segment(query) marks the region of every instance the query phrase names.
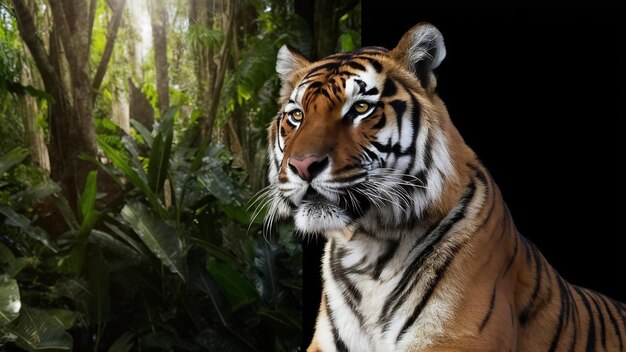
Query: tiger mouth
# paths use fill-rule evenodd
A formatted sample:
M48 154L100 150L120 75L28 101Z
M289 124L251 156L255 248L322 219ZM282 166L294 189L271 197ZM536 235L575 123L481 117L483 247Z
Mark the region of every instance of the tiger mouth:
M309 185L307 190L305 194L302 199L303 202L314 203L325 203L330 201L326 198L311 186Z

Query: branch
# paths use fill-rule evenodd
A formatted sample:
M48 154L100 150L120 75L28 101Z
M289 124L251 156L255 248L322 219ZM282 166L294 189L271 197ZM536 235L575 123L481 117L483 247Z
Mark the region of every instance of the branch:
M116 37L123 15L123 10L125 6L126 0L121 0L120 4L116 7L112 7L114 12L110 27L107 32L107 39L104 51L95 75L92 81L92 87L94 98L97 93L105 75L113 50Z
M46 86L47 90L52 91L57 91L58 88L54 79L55 74L55 70L47 53L43 42L37 35L37 29L33 18L28 8L23 0L13 0L14 8L20 35L24 41L31 53L38 69Z
M49 1L53 17L53 21L54 25L58 29L68 62L71 64L75 63L73 59L76 52L73 43L71 34L63 6L63 2L58 0L51 0Z
M96 10L97 4L97 0L91 0L90 3L89 9L88 34L87 41L90 45L91 42L94 24Z

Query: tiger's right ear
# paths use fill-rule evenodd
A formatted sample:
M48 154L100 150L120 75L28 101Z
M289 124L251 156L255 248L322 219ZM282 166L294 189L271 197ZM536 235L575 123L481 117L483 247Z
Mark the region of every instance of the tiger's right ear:
M423 87L430 92L434 91L436 84L436 79L433 70L438 67L446 56L446 51L442 34L436 27L428 23L419 23L413 27L403 36L398 44L391 54L401 65L416 75Z
M292 73L301 68L310 64L310 61L301 53L296 49L288 45L283 45L278 52L276 64L276 70L280 77L283 83L288 80Z

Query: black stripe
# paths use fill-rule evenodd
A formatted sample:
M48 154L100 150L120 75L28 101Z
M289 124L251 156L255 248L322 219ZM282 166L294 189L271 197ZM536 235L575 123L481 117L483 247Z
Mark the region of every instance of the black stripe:
M328 60L330 59L339 61L343 61L352 59L354 56L354 54L350 53L337 53L328 56L323 59L324 60Z
M587 341L586 346L586 351L591 352L595 351L595 319L593 319L593 312L588 300L587 301L586 293L578 287L574 286L574 289L579 295L587 312L589 318L588 327Z
M334 62L329 62L316 67L310 70L304 78L309 78L315 73L323 70L336 71L341 63L337 62L333 61Z
M608 305L608 303L606 299L603 295L600 295L599 298L603 306L606 311L610 321L613 325L614 331L618 338L619 339L620 351L624 350L622 335L620 330L619 325L613 313L610 309Z
M429 133L426 140L424 152L424 169L429 170L433 160L432 155L432 146L433 142L432 133Z
M362 71L367 71L367 69L361 64L357 62L353 61L349 61L344 64L345 65L351 68Z
M362 327L365 320L358 308L357 305L361 301L362 295L355 285L347 276L347 270L341 266L341 259L345 254L344 249L337 249L335 241L331 241L330 258L330 264L332 276L337 282L337 284L344 287L343 296L345 302L359 322ZM337 250L341 253L336 253Z
M508 272L512 266L512 265L514 261L517 256L519 249L519 244L520 238L519 240L519 235L515 234L514 233L515 239L513 253L509 259L508 263L507 264L501 272L500 277L501 278L503 278Z
M383 112L378 122L373 126L371 127L374 129L380 129L384 127L386 123L386 116Z
M446 261L441 267L436 270L436 276L434 281L429 287L426 293L422 298L420 302L416 307L411 315L406 321L402 329L398 335L396 339L396 343L399 342L402 337L415 322L421 313L421 312L426 305L446 272L446 271L452 260L455 256L462 246L462 244L456 246L452 249L449 257Z
M391 146L390 144L386 145L382 145L382 144L376 141L371 141L370 144L380 152L384 154L387 154L391 152Z
M331 244L330 259L331 273L332 271L333 276L339 283L343 285L346 290L343 295L349 294L351 299L349 301L353 300L359 303L362 297L361 292L357 288L354 282L350 281L344 269L341 264L341 259L344 255L345 251L337 248L334 240Z
M563 331L565 319L568 319L570 314L570 304L569 297L565 294L566 288L564 282L557 277L557 283L558 283L561 306L560 307L559 318L555 333L551 343L549 351L554 352L558 346L558 344L560 341L560 337Z
M542 259L538 249L533 246L532 251L535 267L535 277L534 288L532 293L528 301L525 306L520 313L519 320L522 325L525 325L528 321L531 309L533 308L533 304L537 298L541 287L542 275L543 271L542 264Z
M402 124L403 120L402 118L405 112L407 107L407 103L405 101L401 100L394 100L389 103L389 104L394 110L396 114L397 125L399 136L401 136L402 132Z
M355 83L359 86L359 93L362 94L364 93L367 87L365 82L361 80L355 79Z
M375 95L379 93L379 90L375 87L372 88L368 90L364 93L362 94L365 95Z
M374 68L377 73L383 72L382 71L383 67L381 63L377 60L373 58L367 57L363 57L363 59L367 60Z
M496 290L497 286L497 282L496 281L493 288L491 297L488 310L482 322L479 327L479 334L485 328L492 314L495 302Z
M340 337L339 332L335 324L334 319L331 308L329 302L327 294L325 294L325 304L327 313L331 327L331 331L333 335L335 346L338 352L348 352L348 348Z
M407 173L411 171L415 164L417 155L416 156L417 146L417 138L419 131L421 114L420 105L414 95L411 95L411 99L412 109L411 114L412 128L413 136L412 134L411 144L407 151L412 153L413 155L407 167ZM423 182L426 187L426 179L427 175L425 175ZM425 151L425 153L430 153L430 151ZM428 170L424 171L427 173Z
M396 94L397 93L397 89L396 85L392 79L388 78L387 78L384 84L383 91L381 97L381 98L391 96Z
M433 227L433 229L419 238L413 248L417 248L428 239L432 239L431 243L419 253L407 267L403 273L398 284L394 289L390 297L388 297L383 307L379 321L385 325L383 330L388 329L390 311L396 311L401 304L406 301L406 297L411 294L412 289L416 285L419 280L414 277L423 264L429 258L435 247L457 222L463 219L465 215L465 211L476 190L475 182L471 182L464 194L459 201L459 207ZM414 310L415 320L422 309ZM425 304L425 299L429 297L422 297L422 303ZM411 288L406 290L410 282ZM392 304L394 305L394 309L390 310ZM434 284L429 289L436 285L437 279Z
M333 100L329 93L328 93L326 89L321 88L320 91L329 101L329 102L333 103Z
M381 274L385 266L394 256L399 246L399 241L388 241L386 250L384 254L378 258L374 267L373 271L372 276L374 280L379 280Z
M373 161L378 160L379 158L378 154L370 150L366 147L362 147L362 149L372 162Z
M600 324L600 329L599 334L601 337L601 342L604 349L606 350L606 329L604 319L604 315L596 299L596 298L595 294L591 293L590 292L589 297L590 301L592 302L596 309L598 314L598 320Z

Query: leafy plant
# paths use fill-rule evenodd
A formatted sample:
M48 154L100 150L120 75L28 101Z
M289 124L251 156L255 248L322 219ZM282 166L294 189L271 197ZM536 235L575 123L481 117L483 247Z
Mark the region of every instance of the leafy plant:
M46 348L104 351L139 349L153 351L180 350L282 351L299 349L301 329L299 318L301 303L300 270L293 271L294 263L290 258L298 258L299 246L287 245L292 238L279 237L269 241L260 236L261 222L252 222L246 208L247 192L230 169L232 158L227 151L217 146L190 147L186 141L174 142L172 124L178 109L172 109L165 114L156 131L151 132L136 122L136 139L117 130L120 144L111 145L106 138L97 138L107 163L96 161L100 170L89 174L76 205L69 204L51 182L41 185L26 200L23 192L12 193L9 204L0 205L2 241L8 243L1 246L3 275L0 285L0 341L27 350ZM65 220L66 230L63 234L49 234L41 228L37 218L30 218L23 210L44 197L51 197ZM115 198L99 193L100 174L109 176L120 189ZM17 152L0 159L0 167L11 168L24 158Z

